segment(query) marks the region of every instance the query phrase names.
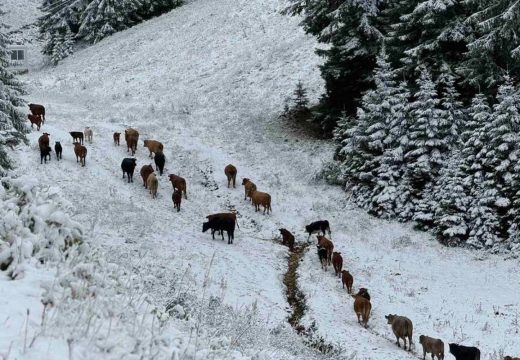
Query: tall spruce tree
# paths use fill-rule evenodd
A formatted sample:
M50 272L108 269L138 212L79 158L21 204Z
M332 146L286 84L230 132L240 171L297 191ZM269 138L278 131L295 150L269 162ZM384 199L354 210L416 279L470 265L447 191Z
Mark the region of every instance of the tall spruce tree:
M441 96L441 109L443 110L443 114L441 114L448 129L448 143L452 147L461 147L463 139L461 135L464 130L465 118L462 101L460 99L460 95L455 87L456 81L456 77L446 63L441 68L438 80Z
M21 97L24 93L23 86L7 68L7 54L6 49L7 43L7 39L3 31L4 29L2 24L0 24L0 174L11 168L12 164L9 158L6 150L6 146L12 147L26 140L25 135L27 131L25 124L25 117L23 113L16 108L25 104ZM0 7L0 16L3 14Z
M90 42L95 43L108 36L114 33L128 28L141 20L136 16L141 4L139 0L91 0L90 2L82 12L80 19L80 25L77 36Z

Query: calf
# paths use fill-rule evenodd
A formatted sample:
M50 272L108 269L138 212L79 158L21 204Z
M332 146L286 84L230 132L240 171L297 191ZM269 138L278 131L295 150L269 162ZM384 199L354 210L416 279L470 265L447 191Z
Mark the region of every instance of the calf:
M247 178L243 178L243 180L242 184L244 187L245 191L245 195L244 200L248 199L247 198L247 197L251 198L251 193L257 189L256 185L251 181Z
M225 167L224 171L227 178L228 184L228 189L230 186L232 181L233 187L234 189L235 187L235 186L237 171L236 167L231 164L230 164Z
M148 176L147 181L148 188L150 192L150 193L152 196L152 198L157 198L158 182L156 175L153 172Z
M69 132L69 133L72 137L73 138L73 142L78 142L83 145L84 141L84 136L83 132L73 131L75 132Z
M310 224L305 226L306 231L309 235L308 240L312 234L316 232L320 232L320 230L323 235L326 235L326 231L330 232L329 233L329 236L331 236L331 232L330 227L328 220L322 220L314 222Z
M341 273L343 265L343 259L340 252L333 252L332 258L332 262L335 272L335 276L341 277Z
M147 180L150 174L152 174L154 171L152 165L143 165L140 171L140 174L143 180L143 185L147 190Z
M122 134L118 132L114 132L113 135L114 144L117 146L121 145L120 144L120 134Z
M169 179L171 182L174 190L177 190L184 194L185 199L187 199L187 187L185 179L181 177L174 174L169 174Z
M40 150L43 148L49 147L49 142L50 142L49 138L50 134L46 133L44 133L39 137L38 142Z
M84 130L84 138L90 143L92 143L93 133L92 129L90 127L86 127Z
M62 158L62 147L60 142L56 141L55 144L55 149L56 157L58 161Z
M223 231L226 231L228 235L228 244L232 244L234 239L235 222L232 218L218 217L211 219L203 223L203 232L205 232L209 229L212 229L212 236L214 240L214 231L221 231L222 240L224 240Z
M174 204L174 209L178 209L177 210L179 213L180 209L182 199L182 195L180 192L176 191L174 191L172 195L172 200Z
M155 154L154 161L156 166L156 170L159 170L160 175L161 175L162 177L165 163L165 157L163 152L159 152Z
M77 160L77 162L80 162L83 167L86 165L86 161L87 149L86 147L77 142L76 142L72 144L74 145L74 150Z
M431 353L432 360L433 360L436 356L438 360L444 360L444 344L442 340L429 337L424 335L420 335L419 339L419 343L423 346L423 360L425 360L427 353ZM508 360L513 360L512 358ZM504 359L507 360L509 359Z
M406 338L408 338L409 342L408 350L411 351L413 327L411 320L406 317L393 314L385 315L388 324L391 324L392 331L396 337L398 347L400 347L399 339L402 338L404 343L404 350L406 350Z
M323 247L327 250L327 253L328 265L331 265L332 263L332 257L334 246L332 242L328 239L323 236L318 235L317 238L318 242L318 246Z
M41 127L42 121L42 119L40 115L36 115L28 114L28 118L31 123L31 129L33 129L33 125L36 124L37 128L37 131L39 131Z
M327 270L327 249L318 245L317 244L318 254L318 255L322 269L325 271Z
M460 345L453 343L449 343L449 347L450 353L454 356L456 360L480 360L480 351L478 348L474 347L468 347Z
M343 269L341 275L342 281L342 285L344 289L346 286L348 294L351 294L352 292L353 281L353 277L348 271L344 270Z
M124 158L121 164L121 168L123 172L123 179L125 178L125 174L126 172L128 179L128 183L133 182L133 176L134 170L136 166L136 159L134 158Z
M283 228L279 229L279 230L282 236L282 244L288 246L291 251L293 250L294 246L295 239L293 234L287 230Z
M51 158L51 154L50 156L51 151L51 147L49 146L43 145L40 149L41 164L42 164L44 160L46 164L48 156L50 162Z
M152 153L158 154L156 153L160 152L163 153L163 145L161 142L154 140L144 140L144 147L147 147L149 151L149 157L152 158Z
M354 299L354 310L357 316L358 322L359 324L363 324L366 329L368 327L368 323L371 311L371 304L369 300L368 300L364 297L360 295L351 295Z
M34 104L30 103L31 104L28 104L29 109L33 115L38 115L42 116L42 120L44 124L45 121L45 107L42 105L38 104Z

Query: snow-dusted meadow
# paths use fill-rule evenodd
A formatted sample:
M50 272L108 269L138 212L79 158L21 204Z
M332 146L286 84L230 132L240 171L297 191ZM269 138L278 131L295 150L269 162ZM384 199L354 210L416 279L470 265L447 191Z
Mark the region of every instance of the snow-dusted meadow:
M315 100L323 89L313 42L298 26L298 19L279 15L285 2L277 0L193 0L175 11L108 38L73 55L55 68L36 66L22 79L28 83L28 101L46 105L47 121L42 129L64 145L63 161L40 165L36 130L29 135L30 146L17 149L14 155L19 166L13 174L39 180L32 185L60 190L54 196L67 200L67 214L81 226L86 246L69 257L40 265L35 259L25 262L23 278L11 282L2 272L0 318L4 329L0 334L0 352L5 358L50 359L140 358L179 359L309 359L333 357L352 359L401 359L414 357L398 349L384 317L388 312L408 316L414 323L415 354L423 354L417 338L422 334L480 348L484 359L499 359L501 354L520 354L519 296L520 268L517 259L439 246L428 234L413 231L410 226L371 218L348 202L343 191L315 179L322 165L331 158L334 146L330 142L304 138L276 119L285 99L301 78ZM289 311L282 280L287 264L287 249L274 241L281 226L291 230L300 242L305 241L304 224L323 218L330 220L335 249L342 252L345 266L354 276L354 288L367 287L372 295L373 314L366 331L357 324L350 298L330 270L323 273L312 245L301 263L299 284L309 306L303 321L307 326L315 322L318 334L339 350L335 355L322 355L307 347L286 322ZM223 170L228 163L234 163L241 177L248 177L273 197L273 215L257 214L243 196L243 186L228 190ZM166 174L159 178L159 198L153 201L143 186L137 170L151 162L141 140L149 138L160 140L165 146ZM200 231L207 214L236 208L240 227L231 246ZM132 126L141 132L133 184L121 178L120 162L127 155L124 140L119 148L112 143L112 133ZM68 131L81 131L87 125L94 129L85 168L76 163ZM167 173L175 173L188 179L188 200L183 200L180 213L174 212ZM44 310L43 300L55 304Z

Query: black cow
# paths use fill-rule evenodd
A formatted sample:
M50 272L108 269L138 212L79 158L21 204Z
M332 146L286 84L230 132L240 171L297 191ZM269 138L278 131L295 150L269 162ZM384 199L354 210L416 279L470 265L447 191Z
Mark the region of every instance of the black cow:
M125 173L127 174L128 178L128 183L133 182L133 176L134 170L136 166L136 159L134 158L124 158L121 164L121 168L123 172L123 180L125 177Z
M222 241L224 238L223 231L226 231L228 235L228 244L232 244L234 239L234 235L235 225L236 221L232 218L220 217L214 217L203 223L203 228L202 232L206 232L209 228L212 230L212 236L214 240L214 232L219 231L222 237Z
M73 142L78 142L83 145L84 142L83 141L84 137L83 132L69 132L69 133L72 137L73 138Z
M165 163L165 157L163 152L157 152L154 157L154 161L156 166L156 170L159 170L161 176L163 175L163 171Z
M452 343L449 343L449 345L450 353L453 354L456 360L480 360L480 351L478 348L474 347L467 347Z
M47 161L47 157L49 157L49 162L51 159L51 151L52 151L50 146L43 145L40 149L41 165L45 160L45 164Z
M365 298L370 301L370 296L367 289L365 288L360 288L357 294L358 295L359 295Z
M60 142L55 142L55 151L58 162L62 157L62 147Z
M308 240L313 233L321 231L323 235L325 235L327 230L328 230L330 236L331 234L330 226L328 220L321 220L319 221L313 222L310 224L305 226L306 232L310 234L309 235Z

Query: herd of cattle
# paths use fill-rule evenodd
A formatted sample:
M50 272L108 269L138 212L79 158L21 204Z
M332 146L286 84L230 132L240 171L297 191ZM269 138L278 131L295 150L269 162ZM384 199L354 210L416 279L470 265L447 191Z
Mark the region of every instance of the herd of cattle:
M354 310L359 323L367 327L372 308L370 296L366 288L360 288L356 294L352 294L352 288L354 279L351 273L343 268L343 259L341 253L334 251L334 243L324 236L328 233L331 238L330 223L326 220L320 220L307 225L305 229L309 240L312 234L317 233L317 253L323 270L327 271L327 266L333 265L336 276L341 278L343 288L347 287L347 291L354 299ZM144 145L149 151L149 157L153 158L156 166L154 171L153 165L144 165L140 171L144 187L149 190L152 198L157 198L158 181L155 171L159 172L162 177L166 158L163 152L163 144L155 140L144 140ZM224 241L224 230L228 236L228 244L233 244L235 225L238 226L236 212L211 214L207 216L207 221L203 223L203 233L211 229L213 240L215 232L219 233ZM402 338L405 351L408 338L408 350L411 350L413 327L412 321L406 317L393 314L385 316L397 340L398 347ZM271 212L271 197L268 193L257 191L257 186L249 178L244 178L242 182L245 191L244 200L249 199L257 212L262 205L264 214ZM76 159L82 166L86 165L87 149L84 145L84 139L91 144L93 140L93 130L87 126L83 132L77 131L70 132L73 142ZM419 341L423 348L423 360L429 352L432 358L444 359L444 341L421 334ZM175 174L169 174L168 178L173 187L172 201L176 210L180 211L182 196L187 200L187 188L185 179ZM450 343L448 348L457 360L480 360L480 350L475 347L468 347ZM29 104L31 128L36 124L38 132L45 121L45 107L38 104ZM139 138L139 131L130 128L125 130L125 140L127 144L127 152L135 155ZM48 133L44 133L38 140L40 151L41 163L47 162L51 152ZM121 165L124 180L125 174L129 183L133 181L133 176L136 165L136 158L123 158ZM225 167L224 172L227 178L227 186L235 188L236 184L237 168L230 164ZM282 244L287 246L293 252L295 241L294 235L287 229L281 228ZM60 142L55 142L55 151L57 160L61 160L62 148ZM114 144L119 147L121 133L115 132L113 136ZM520 360L518 357L505 356L503 360Z

